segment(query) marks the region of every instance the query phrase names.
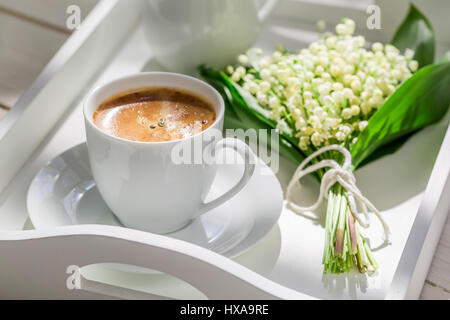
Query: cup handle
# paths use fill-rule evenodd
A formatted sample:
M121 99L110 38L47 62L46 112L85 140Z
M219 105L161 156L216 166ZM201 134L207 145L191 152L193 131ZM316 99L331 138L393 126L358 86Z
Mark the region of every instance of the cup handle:
M279 0L266 0L264 4L259 10L258 14L259 20L261 23L265 21L273 10L278 1Z
M232 138L227 138L218 142L215 146L216 152L220 147L225 148L230 148L236 151L244 159L245 163L245 167L244 172L239 182L233 187L228 191L221 196L207 203L203 203L201 206L197 217L219 206L224 203L230 199L243 189L253 175L255 170L257 158L256 157L248 145L244 142L238 139Z

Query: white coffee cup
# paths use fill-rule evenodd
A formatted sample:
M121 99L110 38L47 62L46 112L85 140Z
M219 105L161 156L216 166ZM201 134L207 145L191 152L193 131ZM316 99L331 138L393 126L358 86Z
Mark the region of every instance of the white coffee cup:
M123 225L133 228L161 234L173 232L184 227L194 219L229 200L245 186L253 174L255 168L256 158L250 149L244 142L234 139L222 139L224 115L224 101L216 90L204 82L188 76L173 73L151 72L132 75L116 80L98 88L88 95L84 105L84 115L88 150L92 172L99 191L106 203ZM179 89L194 93L204 98L214 106L216 113L216 121L206 130L189 138L164 142L140 142L127 140L107 134L96 126L93 121L93 114L100 104L114 95L132 89L137 89L147 87L166 87ZM204 200L211 188L218 166L217 162L205 162L193 164L174 161L174 151L182 145L199 145L202 153L220 148L232 148L246 160L244 173L240 181L230 190L213 201L206 203ZM218 132L220 136L220 141L205 138Z
M153 54L161 65L174 72L191 73L201 64L206 64L213 67L221 68L230 63L234 62L237 56L251 47L256 40L262 24L270 14L278 0L265 0L259 1L262 5L259 9L257 0L146 0L144 18L145 32Z

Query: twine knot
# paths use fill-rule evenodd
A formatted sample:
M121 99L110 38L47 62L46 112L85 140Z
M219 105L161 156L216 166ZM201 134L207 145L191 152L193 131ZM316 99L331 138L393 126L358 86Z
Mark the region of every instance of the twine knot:
M308 156L299 166L293 176L287 188L286 195L288 204L291 209L298 214L302 214L305 212L315 211L321 204L323 199L327 199L329 190L334 184L339 183L347 192L348 201L352 215L359 223L362 227L367 228L370 226L369 213L372 213L376 215L383 227L386 241L389 242L389 237L390 233L389 228L379 211L361 192L356 184L356 178L351 170L352 160L351 154L346 148L339 145L330 145L322 148ZM324 168L329 168L322 177L319 197L313 205L309 206L300 206L292 201L292 194L294 186L301 186L300 179L304 176ZM342 165L331 159L322 160L317 163L307 166L310 162L320 155L324 153L332 150L340 152L344 157L344 161ZM365 222L360 217L361 213L358 210L358 205L361 209L365 217Z

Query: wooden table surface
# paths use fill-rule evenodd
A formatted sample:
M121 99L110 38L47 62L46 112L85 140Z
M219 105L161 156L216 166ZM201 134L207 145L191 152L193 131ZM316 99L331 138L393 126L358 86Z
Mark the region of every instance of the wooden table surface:
M0 120L5 116L7 112L37 76L58 49L71 34L69 30L65 28L64 12L69 4L78 4L82 9L82 14L87 12L95 5L95 0L23 0L19 1L13 0L0 0ZM450 299L450 219L448 219L422 291L421 299Z

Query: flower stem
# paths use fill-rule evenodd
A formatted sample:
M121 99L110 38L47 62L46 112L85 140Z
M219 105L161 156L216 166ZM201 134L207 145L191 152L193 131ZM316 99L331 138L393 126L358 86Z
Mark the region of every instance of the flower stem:
M324 273L341 273L349 271L356 266L360 272L372 272L376 270L378 266L367 243L360 233L358 224L355 220L348 204L347 193L338 183L329 190L325 230L325 242L323 258Z
M354 256L357 252L357 239L355 229L355 224L353 216L353 213L352 215L349 209L346 211L349 213L348 216L348 225L351 242L351 252Z
M346 218L347 204L347 200L345 196L340 193L341 200L340 203L338 214L338 225L336 233L335 252L337 256L342 256L343 252L344 233L346 228Z

